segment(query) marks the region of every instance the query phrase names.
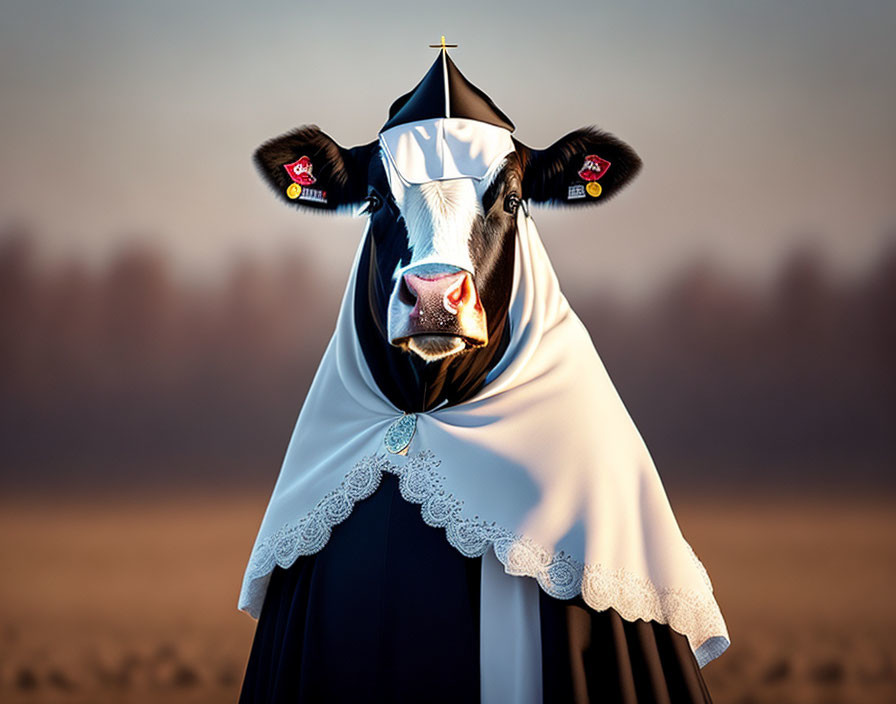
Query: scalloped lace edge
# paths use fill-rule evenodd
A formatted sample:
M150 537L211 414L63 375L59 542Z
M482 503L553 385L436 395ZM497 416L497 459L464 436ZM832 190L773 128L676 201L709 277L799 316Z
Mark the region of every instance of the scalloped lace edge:
M471 519L462 515L463 503L444 489L441 475L437 472L440 462L431 451L424 450L409 458L403 466L394 465L385 455L371 455L357 462L337 488L328 493L312 510L297 522L286 524L255 547L249 561L238 606L255 619L259 616L269 576L276 565L287 569L301 556L317 553L327 544L333 527L348 518L356 503L372 495L379 487L384 471L399 477L400 493L405 500L420 505L423 521L433 527L444 528L448 542L466 557L480 557L491 547L509 575L534 577L542 589L553 598L569 599L581 594L585 602L597 612L613 607L626 621L645 620L666 624L688 638L700 667L722 654L730 643L725 625L712 594L712 585L705 569L689 544L685 544L707 587L707 594L678 588L660 588L647 579L622 568L608 568L599 564L578 561L562 551L551 551L511 531L475 517Z

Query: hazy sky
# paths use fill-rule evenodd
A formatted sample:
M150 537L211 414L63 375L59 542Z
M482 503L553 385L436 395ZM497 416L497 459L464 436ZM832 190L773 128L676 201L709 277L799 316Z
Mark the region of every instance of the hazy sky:
M765 275L795 244L817 241L845 272L866 266L896 226L896 3L868 0L845 3L771 1L660 3L632 2L483 2L417 3L106 1L2 0L0 27L0 222L28 222L53 256L73 252L97 262L133 238L156 240L172 252L184 273L197 276L220 270L239 251L273 254L296 243L342 279L363 228L362 220L298 214L277 201L255 174L249 157L259 143L302 123L315 122L345 146L373 140L393 99L414 86L436 56L427 46L443 34L461 46L451 53L461 70L515 120L519 140L539 147L582 125L597 124L629 142L645 160L645 172L621 198L587 212L536 212L538 227L567 286L612 287L624 293L642 293L698 255L719 261L744 277Z

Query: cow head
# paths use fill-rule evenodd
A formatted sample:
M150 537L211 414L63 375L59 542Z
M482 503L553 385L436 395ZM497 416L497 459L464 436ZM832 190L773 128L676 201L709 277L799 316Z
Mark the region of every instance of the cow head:
M574 131L545 149L532 149L511 137L512 126L502 113L473 113L474 117L397 120L420 91L420 86L394 104L378 140L347 150L316 127L308 125L269 141L258 149L254 159L264 178L287 203L304 209L366 212L369 224L356 303L356 323L366 348L376 344L392 349L369 361L372 367L410 365L417 369L416 380L429 383L424 377L445 377L447 368L470 389L481 383L508 337L507 316L513 278L514 249L519 211L531 204L579 206L598 205L613 197L638 171L641 161L630 147L610 134L591 127ZM420 364L438 368L438 372L419 371Z

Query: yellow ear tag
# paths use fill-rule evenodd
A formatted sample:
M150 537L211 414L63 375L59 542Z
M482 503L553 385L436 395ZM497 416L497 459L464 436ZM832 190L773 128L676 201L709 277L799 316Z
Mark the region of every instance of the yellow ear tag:
M286 190L286 195L291 199L297 199L300 195L302 191L302 187L296 183L290 184Z
M589 196L596 198L600 196L602 192L602 188L600 184L595 181L591 181L586 185L585 189Z

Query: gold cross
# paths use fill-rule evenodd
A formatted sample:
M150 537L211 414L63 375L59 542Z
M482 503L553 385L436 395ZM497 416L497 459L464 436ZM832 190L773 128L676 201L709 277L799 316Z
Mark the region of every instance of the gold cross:
M429 45L430 48L438 48L445 52L447 48L457 48L458 44L446 44L445 36L442 34L440 44Z

